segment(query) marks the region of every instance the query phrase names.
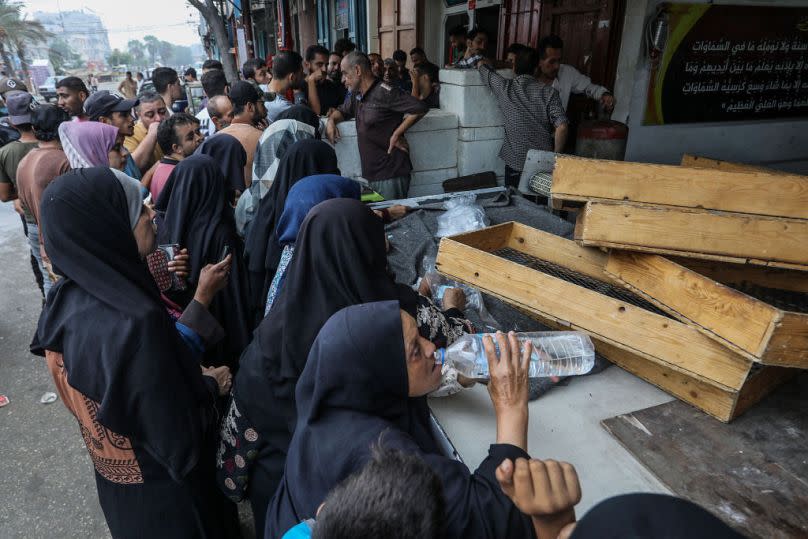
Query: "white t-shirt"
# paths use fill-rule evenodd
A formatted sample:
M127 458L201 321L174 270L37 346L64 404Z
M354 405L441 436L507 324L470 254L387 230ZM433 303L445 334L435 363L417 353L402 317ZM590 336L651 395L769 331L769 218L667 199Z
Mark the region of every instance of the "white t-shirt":
M200 131L205 137L212 136L216 131L216 126L211 120L208 112L206 106L195 116L200 122Z

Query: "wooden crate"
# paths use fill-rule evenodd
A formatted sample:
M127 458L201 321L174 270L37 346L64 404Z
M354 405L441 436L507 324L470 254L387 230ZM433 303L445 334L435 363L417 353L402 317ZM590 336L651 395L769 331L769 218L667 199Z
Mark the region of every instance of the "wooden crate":
M801 293L781 293L755 286L744 286L746 293L722 284L706 276L659 255L612 250L610 254L605 270L628 287L678 319L693 324L706 335L748 356L754 361L769 365L808 368L808 295Z
M740 163L718 160L702 156L698 156L684 153L680 165L684 167L700 168L718 170L730 172L755 172L779 175L790 175L789 173L765 167Z
M530 314L549 326L584 331L592 337L597 349L610 360L683 400L724 421L729 421L762 397L780 380L790 375L793 370L774 367L756 367L750 358L711 339L691 325L683 323L625 289L621 283L605 271L608 255L595 249L584 248L569 240L515 223L507 223L479 231L442 239L436 263L440 272L491 294Z
M582 245L613 248L739 263L747 263L808 271L808 219L791 219L627 202L609 202L591 201L578 214L574 236Z
M808 177L788 174L754 171L741 172L712 169L601 160L559 155L554 169L551 194L554 199L576 201L603 200L635 202L804 219L808 218Z

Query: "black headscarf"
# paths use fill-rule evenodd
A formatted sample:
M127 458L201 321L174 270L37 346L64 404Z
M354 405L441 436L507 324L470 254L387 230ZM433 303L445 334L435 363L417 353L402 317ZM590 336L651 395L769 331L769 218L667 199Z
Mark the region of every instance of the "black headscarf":
M257 463L278 481L282 473L284 458L295 424L294 387L305 365L311 346L322 326L334 313L347 306L363 303L397 298L397 289L385 271L386 259L383 223L373 212L356 199L334 199L322 203L313 208L301 228L293 258L287 270L284 284L271 311L256 329L252 341L242 356L233 391L239 407L268 442L267 458L260 455Z
M128 205L124 190L108 167L72 170L51 183L43 193L41 209L45 249L63 277L52 289L41 315L32 351L41 355L47 350L62 353L69 385L99 404L97 420L112 431L140 441L152 457L165 467L175 480L179 480L195 466L202 448L203 429L202 408L213 405L197 363L179 337L174 325L162 305L157 287L138 251L128 213Z
M315 130L315 138L320 139L320 118L312 109L307 106L301 105L293 105L277 115L274 121L276 122L282 120L295 120L312 126Z
M232 264L227 287L216 295L209 309L225 329L226 335L225 339L206 352L206 364L227 364L234 369L239 355L249 341L248 292L245 268L242 261L242 248L235 229L232 207L227 203L225 182L220 169L211 157L204 155L193 155L180 162L174 169L158 200L157 209L160 214L157 238L159 244L177 244L187 249L190 259L189 290L183 294L168 293L169 298L183 306L191 300L202 268L208 264L220 262L226 246L232 255Z
M257 215L248 228L245 240L245 257L250 277L250 295L255 303L254 308L260 317L263 313L268 289L279 263L282 250L277 238L276 228L283 211L289 190L296 182L305 177L320 174L339 174L335 150L324 142L312 138L295 142L281 160L274 181L267 195L261 199Z
M577 523L570 539L613 539L636 538L673 539L687 538L692 539L741 539L745 536L733 530L715 516L699 506L686 500L667 495L646 493L637 493L613 497L600 503L593 508Z
M501 450L512 448L511 453L489 457L473 475L464 464L436 453L433 440L428 430L429 412L425 397L413 398L408 397L408 379L399 304L396 300L347 307L330 318L318 335L296 388L297 425L288 453L283 479L267 510L265 537L277 537L301 520L313 517L330 490L351 474L360 470L370 457L372 445L381 444L384 448L419 454L441 479L447 502L447 537L503 538L516 537L520 539L532 537L530 520L519 512L503 493L494 476L494 470L504 457L524 456L524 452L506 445L492 446Z
M218 164L227 182L228 188L232 191L244 192L246 188L244 170L247 160L247 155L241 143L234 137L225 133L218 133L206 139L197 149L195 153L201 155L207 155L213 158Z

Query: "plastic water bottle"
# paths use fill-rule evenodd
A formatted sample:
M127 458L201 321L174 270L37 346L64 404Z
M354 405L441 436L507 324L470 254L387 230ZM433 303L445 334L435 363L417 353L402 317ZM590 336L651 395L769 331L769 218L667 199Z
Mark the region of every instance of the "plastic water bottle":
M559 331L557 332L538 332L518 333L517 337L522 347L529 341L533 346L528 375L531 378L580 375L588 373L594 367L594 346L586 334L574 331ZM448 364L465 377L480 381L490 380L488 362L483 343L483 336L491 335L495 346L499 352L497 339L493 334L466 334L446 349L440 349L435 352L436 364Z

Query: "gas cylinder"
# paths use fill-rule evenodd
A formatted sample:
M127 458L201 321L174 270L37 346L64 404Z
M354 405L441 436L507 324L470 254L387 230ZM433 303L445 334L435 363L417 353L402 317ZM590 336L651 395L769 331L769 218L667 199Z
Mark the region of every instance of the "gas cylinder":
M606 119L582 121L578 128L578 132L576 141L575 154L583 157L612 160L624 160L628 131L627 125L617 121Z

